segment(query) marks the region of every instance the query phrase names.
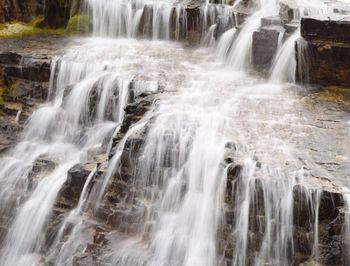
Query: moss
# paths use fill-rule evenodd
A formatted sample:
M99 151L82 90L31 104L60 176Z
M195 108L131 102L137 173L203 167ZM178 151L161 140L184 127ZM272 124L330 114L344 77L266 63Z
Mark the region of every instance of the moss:
M10 86L6 86L4 80L3 70L4 69L0 68L0 104L2 104L6 103L6 96L8 96L13 97L15 93L16 89L16 85L14 84Z
M42 26L44 22L44 18L43 16L39 16L35 18L28 23L28 25L29 25L35 28L39 28L42 27Z
M91 28L91 18L87 15L77 15L72 17L71 17L68 22L66 29L66 33L70 35L80 35L89 33Z
M44 17L40 16L27 23L19 22L15 21L8 23L0 24L0 39L21 38L27 36L29 36L39 34L44 34L61 35L65 33L65 29L60 29L42 28L44 20Z

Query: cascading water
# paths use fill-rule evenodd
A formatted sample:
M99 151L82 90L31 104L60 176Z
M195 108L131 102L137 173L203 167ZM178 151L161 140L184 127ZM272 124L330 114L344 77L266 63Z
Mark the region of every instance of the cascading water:
M256 12L251 16L247 20L242 26L242 28L239 33L233 44L229 43L227 45L232 46L229 54L227 60L227 64L238 70L245 70L249 67L251 63L252 45L252 36L254 31L258 30L261 24L261 18L268 16L272 16L277 15L279 10L278 1L274 0L261 0L260 3L260 10Z
M295 43L298 38L300 38L300 33L298 29L281 47L277 53L275 58L272 64L272 67L270 71L270 80L273 81L286 82L295 83L296 68L295 49Z
M20 265L255 265L291 265L307 261L316 262L320 259L324 231L320 224L323 184L330 173L310 151L313 143L329 142L328 131L316 125L319 120L313 112L320 113L322 109L303 100L291 90L291 85L283 82L294 82L295 66L294 44L300 35L298 30L278 49L271 72L271 83L244 73L251 61L252 35L260 26L262 17L278 15L279 1L272 0L258 1L258 10L252 14L240 28L232 8L211 5L207 3L197 9L201 23L199 31L203 46L217 49L191 49L172 42L160 41L156 39L178 39L189 34L186 5L163 1L119 1L85 0L86 7L93 20L93 35L100 37L111 37L80 40L66 51L65 55L53 59L48 103L42 106L30 117L22 139L15 148L0 159L0 183L7 189L0 193L2 217L8 217L10 226L1 246L0 264L5 266ZM59 217L53 215L56 202L73 165L93 164L83 183L76 205L68 207ZM349 198L345 197L344 243L350 243L346 235L350 231ZM32 175L37 160L52 161L53 168ZM156 99L145 115L141 110L145 104L145 95L157 93ZM154 41L124 39L112 40L116 37L146 37ZM300 258L300 246L306 246L307 258ZM54 230L51 225L52 216L58 219ZM306 52L298 55L307 60Z

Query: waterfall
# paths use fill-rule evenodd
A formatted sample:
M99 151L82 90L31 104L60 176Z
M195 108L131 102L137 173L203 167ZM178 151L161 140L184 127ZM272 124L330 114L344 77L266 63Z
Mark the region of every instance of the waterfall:
M253 32L259 29L261 22L261 17L272 16L278 14L279 7L278 5L278 1L274 0L268 0L260 2L261 9L251 15L243 25L237 37L233 43L229 54L227 60L227 64L232 67L239 70L244 70L250 66L251 62L252 44Z
M300 32L297 30L293 35L289 37L287 41L279 48L273 61L272 66L270 72L270 80L273 81L286 82L295 83L296 68L295 49L295 44L297 39L300 38Z
M299 62L297 67L296 68L296 73L297 79L298 81L303 83L304 84L308 84L309 82L309 67L311 63L310 61L310 57L308 53L308 47L307 43L304 39L300 38L296 40L297 52L296 56L297 56Z
M0 264L5 266L48 265L66 266L85 265L151 266L156 265L182 266L203 265L277 265L328 264L321 261L331 254L347 263L350 255L350 198L335 173L348 161L348 155L343 153L342 141L347 140L348 114L340 108L328 108L315 100L316 94L300 97L294 88L300 88L295 81L307 79L310 62L306 42L297 30L283 43L283 34L279 32L278 45L268 80L250 73L253 33L260 28L262 18L278 15L281 1L273 0L254 1L250 14L242 25L238 25L238 7L243 1L236 1L233 6L211 4L207 2L193 6L189 3L168 1L122 0L84 0L84 8L92 18L93 28L92 38L74 39L63 52L52 59L48 99L32 113L16 146L0 157L0 201L1 226L9 226L1 241ZM327 8L315 1L292 1L301 13L328 12ZM199 48L172 41L188 39L197 33ZM337 135L335 146L333 134Z
M102 143L110 137L117 123L121 122L128 95L125 91L125 86L118 76L109 70L105 64L99 65L84 62L70 61L78 55L74 51L57 60L53 67L57 72L57 80L50 85L57 85L49 90L55 95L53 100L37 110L30 118L23 139L11 153L1 160L1 164L7 165L2 170L0 177L14 188L1 195L4 202L11 197L26 195L26 201L22 204L18 203L12 207L17 208L16 217L11 226L3 243L0 260L3 265L27 265L28 261L36 261L35 254L43 243L44 239L43 233L50 217L55 199L66 179L68 170L75 164L89 160L94 152L106 149ZM42 156L54 161L57 165L52 173L48 175L33 181L34 190L28 187L29 174L36 161ZM92 97L95 92L98 96L95 103ZM97 106L97 112L90 108L92 104ZM14 167L18 168L14 172Z

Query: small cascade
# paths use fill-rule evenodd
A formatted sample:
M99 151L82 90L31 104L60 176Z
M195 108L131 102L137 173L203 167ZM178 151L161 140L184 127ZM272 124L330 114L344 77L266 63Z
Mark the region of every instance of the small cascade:
M296 77L297 81L302 83L303 84L309 84L309 67L311 63L310 60L311 57L308 54L308 45L306 41L302 38L300 38L296 40L297 52L296 56L298 59L298 64L296 67Z
M343 247L342 247L344 251L342 261L343 265L348 265L350 262L350 197L348 189L345 189L344 197L345 205L344 223L342 233L343 233L344 241Z
M217 25L215 24L211 26L210 26L207 33L205 35L201 42L201 45L205 47L214 47L216 42L214 36L215 31L217 27Z
M90 160L96 154L102 153L107 149L106 140L110 138L117 124L123 120L124 108L128 101L130 80L123 80L106 65L91 64L87 62L71 61L72 57L77 60L75 53L65 56L54 61L55 74L56 80L50 83L55 86L51 89L54 99L33 113L29 120L23 139L12 152L0 162L6 164L1 173L0 179L12 182L11 189L1 195L3 202L17 196L23 198L20 202L11 203L16 212L14 220L2 245L0 261L2 265L27 265L28 261L37 261L35 254L44 243L44 237L45 227L52 212L53 205L59 192L67 177L68 170L76 164ZM39 158L46 158L53 161L54 170L42 178L38 177L31 179L31 170ZM9 173L14 174L13 179ZM14 165L17 170L13 170Z
M214 37L214 26L219 20L219 32L223 31L234 25L234 18L232 8L226 5L214 5L207 3L192 7L185 4L178 4L166 1L157 1L153 2L145 1L114 1L92 0L85 0L86 7L93 20L93 35L101 37L121 37L132 38L139 37L153 39L177 40L194 38L191 34L195 31L199 33L199 38L206 44L205 38L207 40ZM209 28L212 37L209 37Z
M273 61L272 66L270 72L270 81L284 82L295 83L296 67L295 49L295 45L296 41L300 38L300 32L298 29L279 49Z
M348 113L330 103L316 100L319 95L298 95L298 81L307 81L310 62L306 41L301 38L300 30L292 32L301 16L330 11L319 1L290 1L264 0L254 1L244 22L244 15L235 10L244 3L238 0L232 5L204 3L192 4L169 1L123 0L85 0L83 8L92 18L94 38L74 39L63 55L53 57L47 102L39 106L28 119L22 137L15 147L0 157L0 185L4 188L0 193L0 227L7 226L5 234L1 231L0 264L5 266L50 265L64 266L93 265L143 266L164 265L174 266L213 265L345 265L350 264L350 197L346 188L339 185L337 178L347 171L341 168L349 161L347 145ZM269 80L254 76L249 70L253 55L253 32L270 34L275 41L268 66L272 63ZM296 4L290 26L278 16L283 4ZM195 39L202 47L198 49L171 41ZM18 125L20 112L15 119Z
M268 0L260 2L261 9L251 15L243 25L230 49L230 52L226 61L228 65L238 70L244 70L251 65L252 59L252 44L253 32L259 29L261 22L261 18L269 16L273 16L278 14L279 8L278 2L275 0Z
M219 59L223 61L226 59L229 54L231 47L235 37L237 29L233 28L227 31L220 37L217 48L217 54Z

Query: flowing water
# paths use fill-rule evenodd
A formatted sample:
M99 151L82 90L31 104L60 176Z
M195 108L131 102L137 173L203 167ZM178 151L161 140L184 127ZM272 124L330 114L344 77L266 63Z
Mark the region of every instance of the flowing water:
M258 1L256 10L239 29L232 28L236 23L232 7L205 4L200 7L202 48L191 48L169 40L189 35L184 5L165 1L116 1L86 0L84 8L93 16L93 38L79 39L66 48L65 54L53 59L48 102L34 112L27 123L22 139L15 148L0 158L0 183L5 189L0 193L2 217L8 217L9 228L1 247L0 265L285 265L291 265L293 255L298 252L293 234L296 210L294 204L296 192L307 208L312 246L312 256L316 261L319 256L319 209L321 202L322 187L313 173L317 172L333 181L339 177L323 165L314 150L324 151L345 163L349 161L346 134L350 130L346 113L334 111L338 117L336 128L340 141L333 145L331 136L333 112L325 112L324 106L305 100L305 89L294 84L295 64L294 44L300 36L298 31L280 46L272 67L270 81L245 73L251 63L252 35L260 26L262 17L278 15L279 0ZM74 165L92 163L92 168L83 186L76 205L64 214L51 241L46 239L58 194L67 181L68 172ZM121 131L126 106L144 93L157 94L157 100L143 118L131 126L115 146L113 140ZM128 194L112 206L117 222L101 221L100 212L107 207L106 198L117 181L125 186ZM89 252L98 230L106 232L104 243L92 257ZM349 196L346 196L344 233L350 232ZM42 159L54 166L33 175L33 170ZM219 39L214 34L223 24L226 29ZM318 126L320 112L324 114L323 121L326 125ZM111 158L101 166L100 155ZM231 169L240 169L238 173L230 178ZM90 259L77 264L77 259ZM227 213L234 213L230 222Z

